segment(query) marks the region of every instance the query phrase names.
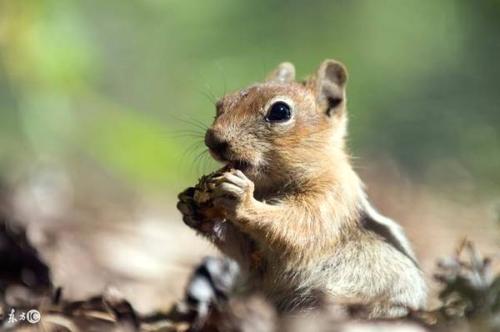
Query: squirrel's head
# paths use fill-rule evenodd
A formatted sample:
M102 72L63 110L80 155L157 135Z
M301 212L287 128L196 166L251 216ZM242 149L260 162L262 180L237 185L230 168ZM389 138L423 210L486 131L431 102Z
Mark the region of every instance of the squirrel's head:
M314 75L304 82L295 82L295 67L290 63L282 63L267 78L265 82L256 84L244 89L225 96L216 103L216 116L212 126L206 131L205 142L212 156L217 160L242 170L245 174L255 181L266 181L270 179L285 178L301 172L308 172L325 165L332 153L342 150L346 127L346 102L345 89L347 74L345 67L335 60L325 60Z

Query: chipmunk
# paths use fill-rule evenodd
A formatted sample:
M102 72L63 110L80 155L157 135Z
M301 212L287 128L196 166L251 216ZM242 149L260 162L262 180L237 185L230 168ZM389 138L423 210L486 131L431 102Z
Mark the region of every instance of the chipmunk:
M225 96L216 103L216 118L205 134L205 143L213 157L227 166L204 181L209 183L203 200L220 213L204 213L194 199L197 188L190 187L179 195L178 208L183 215L184 222L208 238L225 254L238 262L242 274L240 278L247 290L261 292L282 312L296 312L310 309L318 305L320 297L327 297L338 303L358 303L368 308L368 318L395 317L426 307L426 285L412 249L400 226L377 212L368 201L361 181L353 169L345 145L347 129L346 94L347 72L344 65L334 60L325 60L314 75L305 81L295 81L295 67L290 63L282 63L262 82Z

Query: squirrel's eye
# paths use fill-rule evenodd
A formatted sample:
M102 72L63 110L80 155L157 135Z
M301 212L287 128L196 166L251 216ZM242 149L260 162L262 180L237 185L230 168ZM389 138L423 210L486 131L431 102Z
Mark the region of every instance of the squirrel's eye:
M271 122L282 122L286 121L290 119L292 114L290 106L284 102L279 101L271 105L271 106L266 116L266 121Z

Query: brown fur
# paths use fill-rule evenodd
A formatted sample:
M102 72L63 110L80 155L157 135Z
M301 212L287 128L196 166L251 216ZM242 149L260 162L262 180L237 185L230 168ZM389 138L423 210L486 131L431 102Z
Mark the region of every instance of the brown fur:
M210 231L205 232L223 252L236 260L244 270L242 282L248 289L261 291L283 311L305 310L318 303L317 294L322 294L334 301L361 302L369 307L369 317L389 317L404 314L409 309L421 309L425 302L425 285L408 242L398 225L379 214L369 205L364 193L362 183L352 168L344 146L347 122L345 87L347 76L344 66L334 60L325 60L315 75L303 83L294 82L294 67L288 63L281 64L270 76L267 81L223 97L217 104L217 115L210 131L229 146L224 152L211 151L212 155L222 162L245 166L227 173L219 179L213 198L214 204L226 212L227 220L214 222ZM264 121L270 106L275 100L284 101L292 107L292 120L276 123Z

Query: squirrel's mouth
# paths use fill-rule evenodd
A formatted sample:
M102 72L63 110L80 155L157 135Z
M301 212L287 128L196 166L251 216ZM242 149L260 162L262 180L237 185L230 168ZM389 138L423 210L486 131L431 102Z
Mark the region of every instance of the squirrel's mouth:
M226 167L237 169L243 172L250 170L252 167L252 163L249 162L245 160L239 159L228 158L227 153L216 153L218 152L211 150L213 149L208 149L211 156L216 160L226 165Z

